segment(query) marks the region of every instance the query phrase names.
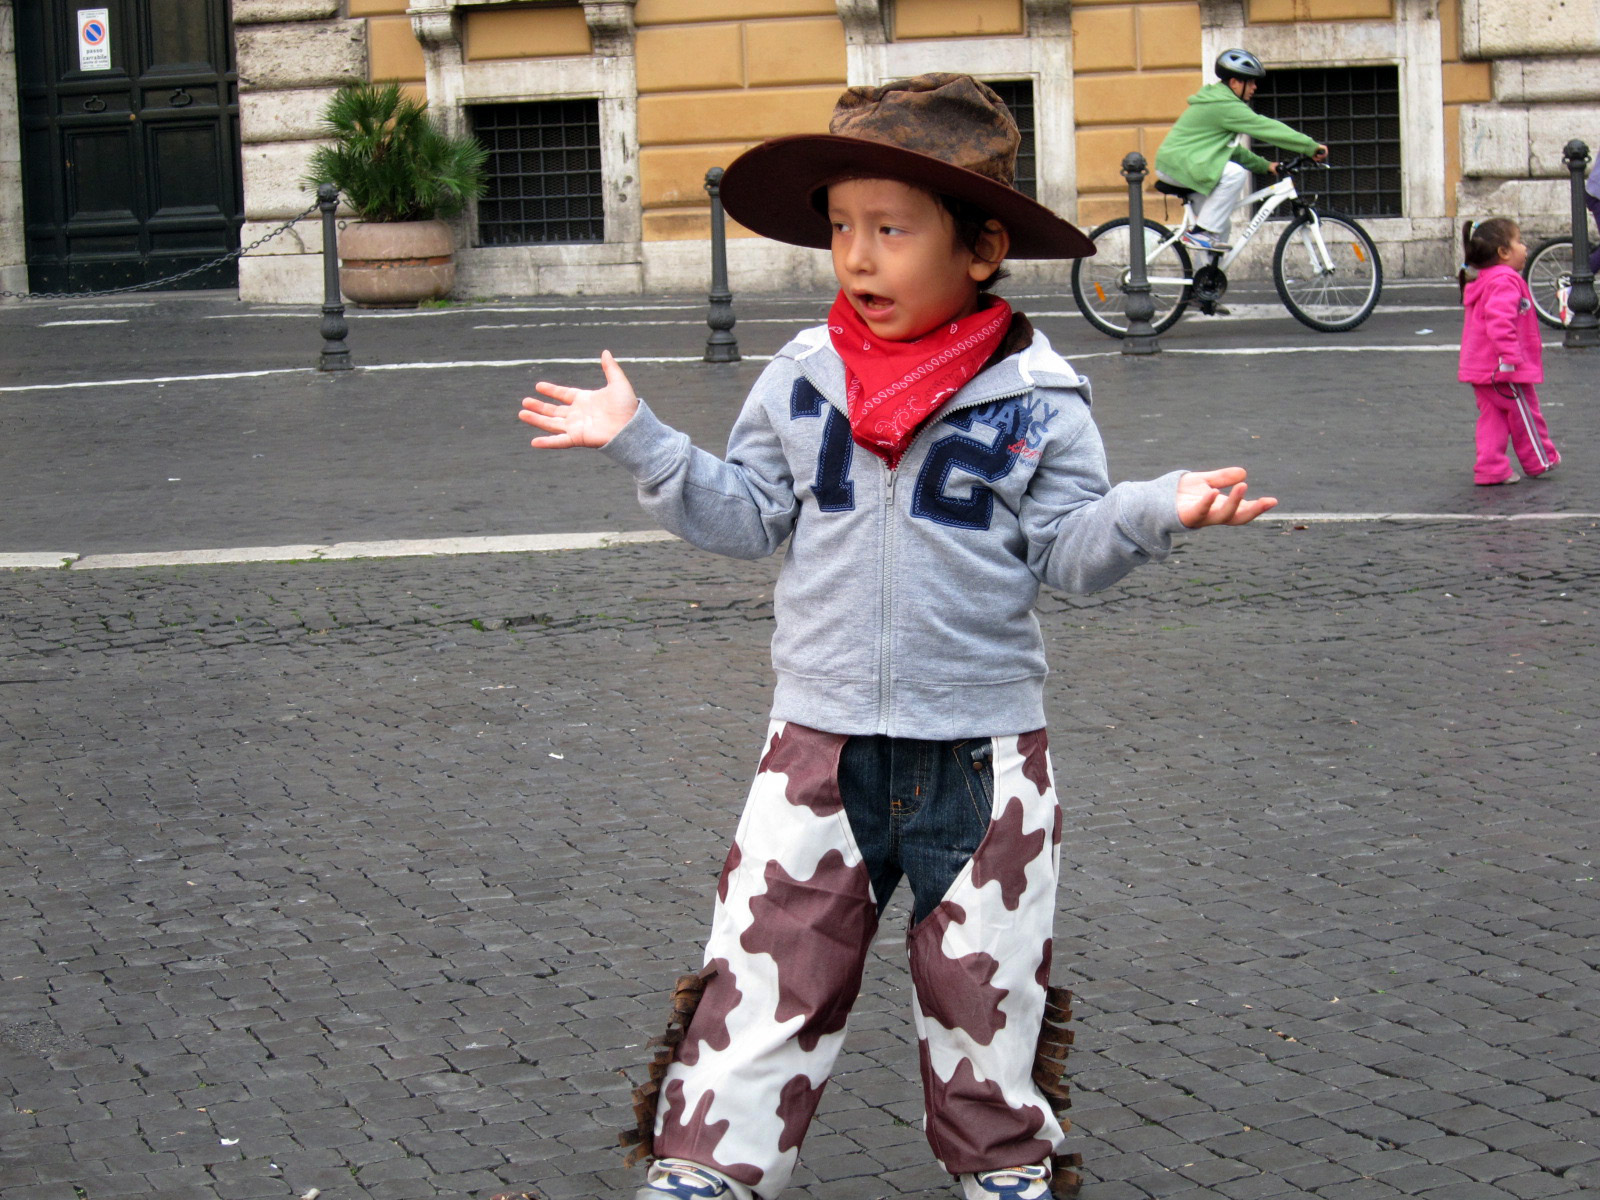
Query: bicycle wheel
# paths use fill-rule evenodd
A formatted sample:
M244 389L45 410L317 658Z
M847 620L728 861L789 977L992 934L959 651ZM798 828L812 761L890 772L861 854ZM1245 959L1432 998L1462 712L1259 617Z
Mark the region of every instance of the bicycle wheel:
M1352 331L1370 316L1377 304L1382 290L1382 268L1377 248L1365 230L1348 216L1321 210L1305 214L1290 222L1276 245L1273 262L1273 279L1280 298L1293 317L1309 327L1324 332ZM1324 261L1318 246L1318 232L1329 261Z
M1117 338L1126 337L1128 322L1125 311L1130 246L1128 218L1117 218L1094 229L1089 235L1096 248L1095 256L1074 260L1071 276L1073 293L1081 312L1090 323L1107 335ZM1190 300L1192 272L1189 256L1179 241L1157 252L1157 248L1171 236L1171 232L1156 221L1145 220L1146 271L1154 307L1152 322L1155 333L1164 332L1180 318Z
M1564 328L1567 322L1562 315L1565 310L1566 291L1570 286L1573 269L1572 238L1554 238L1542 243L1529 255L1522 272L1531 289L1535 311L1540 321L1553 328ZM1570 311L1565 314L1570 321Z

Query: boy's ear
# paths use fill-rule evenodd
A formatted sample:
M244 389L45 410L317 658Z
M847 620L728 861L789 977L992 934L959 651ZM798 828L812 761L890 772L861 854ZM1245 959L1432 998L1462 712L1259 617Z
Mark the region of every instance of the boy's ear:
M981 282L988 279L998 271L1009 251L1010 243L1009 233L999 221L992 219L985 222L984 230L978 238L974 258L969 268L970 275L976 281Z

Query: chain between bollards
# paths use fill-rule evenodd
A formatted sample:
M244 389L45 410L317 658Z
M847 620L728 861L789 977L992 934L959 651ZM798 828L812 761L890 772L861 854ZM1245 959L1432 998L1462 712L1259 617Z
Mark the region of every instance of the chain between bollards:
M726 253L725 216L720 197L720 185L724 172L722 167L713 167L706 173L704 186L710 197L711 213L712 276L707 323L712 331L708 338L703 359L711 363L732 363L741 361L736 340L731 332L736 322L728 283Z
M318 186L318 203L322 216L324 271L324 300L322 308L321 332L324 342L317 370L328 372L351 370L353 366L345 340L348 328L341 296L335 214L340 194L332 183L324 183Z
M1572 230L1572 259L1573 267L1567 302L1571 315L1564 337L1564 348L1585 349L1600 346L1600 319L1597 315L1597 299L1594 274L1589 265L1588 214L1584 200L1585 180L1590 160L1589 148L1583 141L1575 139L1565 145L1563 158L1571 176Z
M1152 323L1154 304L1147 276L1145 226L1143 212L1143 182L1147 174L1146 160L1136 151L1125 155L1122 164L1122 173L1129 185L1128 252L1128 277L1125 287L1125 314L1128 320L1128 328L1120 351L1125 355L1150 355L1160 352L1160 345Z

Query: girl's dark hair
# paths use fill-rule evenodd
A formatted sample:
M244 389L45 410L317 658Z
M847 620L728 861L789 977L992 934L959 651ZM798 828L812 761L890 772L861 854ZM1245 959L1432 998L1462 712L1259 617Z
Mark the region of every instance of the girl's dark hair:
M974 255L978 254L981 237L988 231L986 227L989 221L993 219L984 209L969 201L941 194L937 198L954 219L957 237ZM987 293L1011 274L1006 268L1000 266L988 278L978 283L978 292Z
M1520 233L1518 223L1508 218L1491 218L1480 223L1464 222L1462 229L1463 265L1458 274L1458 284L1463 294L1467 283L1478 271L1499 261L1501 251L1509 249Z

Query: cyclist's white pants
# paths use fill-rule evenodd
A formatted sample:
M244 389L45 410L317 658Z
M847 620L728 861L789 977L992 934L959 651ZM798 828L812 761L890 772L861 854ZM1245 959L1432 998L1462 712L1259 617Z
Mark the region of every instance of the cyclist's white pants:
M1252 179L1251 173L1238 163L1229 161L1225 166L1219 183L1210 194L1195 196L1196 222L1199 227L1220 235L1225 242L1230 232L1232 214L1248 190Z

